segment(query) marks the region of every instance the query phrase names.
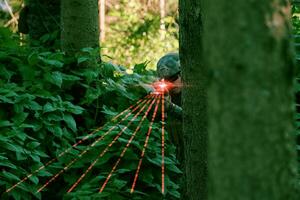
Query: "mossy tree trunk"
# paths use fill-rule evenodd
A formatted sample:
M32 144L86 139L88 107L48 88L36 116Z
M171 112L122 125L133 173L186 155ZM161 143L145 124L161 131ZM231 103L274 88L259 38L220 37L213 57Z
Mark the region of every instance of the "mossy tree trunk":
M183 80L185 85L182 93L183 117L183 125L185 160L184 165L185 183L182 199L197 200L207 200L207 114L207 94L206 90L207 80L206 69L202 59L203 55L202 35L203 31L201 8L202 10L201 1L203 0L179 0L180 26L180 57L182 69Z
M203 38L208 67L212 76L208 86L209 118L209 151L208 158L209 180L209 200L226 200L230 199L237 200L296 200L296 194L294 188L296 180L296 153L293 132L293 95L292 91L293 71L294 66L291 51L289 25L290 15L290 7L286 0L255 0L249 1L205 0L204 6L205 14L205 20L204 25L205 33Z
M99 47L99 28L98 5L98 0L62 0L61 10L62 38L62 49L70 54L77 52L81 49L87 47Z

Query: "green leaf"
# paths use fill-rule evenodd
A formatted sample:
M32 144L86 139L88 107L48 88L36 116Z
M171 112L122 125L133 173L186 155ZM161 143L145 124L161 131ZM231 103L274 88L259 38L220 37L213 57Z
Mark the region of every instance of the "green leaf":
M34 52L32 53L28 56L27 60L30 66L31 65L36 65L38 62L38 54Z
M173 190L169 192L169 194L179 199L180 197L180 193L177 191Z
M62 74L62 76L63 80L72 81L76 81L81 80L81 78L77 76L72 75Z
M77 63L79 64L84 62L90 59L88 58L90 57L85 56L81 56L77 58Z
M58 126L51 126L53 127L48 126L47 129L48 130L54 134L52 135L58 136L56 137L61 137L63 134L62 129Z
M49 113L46 118L49 122L54 121L61 121L62 119L63 118L59 115L53 113Z
M25 104L29 102L30 101L34 100L36 97L34 95L27 93L20 95L16 97L15 102L16 103Z
M2 101L4 103L8 103L12 104L15 102L10 99L4 96L0 95L0 103Z
M28 159L26 155L25 156L23 152L16 152L16 159L19 161L23 160L27 160Z
M14 200L20 200L21 198L21 194L17 192L13 192L11 193L12 195Z
M44 113L51 112L52 112L56 110L56 108L54 108L52 104L48 102L44 105L43 110Z
M47 64L51 66L57 67L58 68L62 68L64 64L65 63L63 63L60 61L56 60L48 59L41 57L39 57L42 61L43 62L46 64Z
M177 173L182 173L182 171L174 164L172 165L167 165L166 168L171 171Z
M23 106L31 110L41 110L42 109L42 105L41 107L37 102L33 101L31 101L29 102Z
M4 66L0 65L0 76L3 76L5 79L10 80L10 78L16 73L9 70L7 70Z
M39 162L40 162L40 157L37 155L30 154L30 156L34 161Z
M30 148L28 149L33 149L39 146L41 144L39 142L33 141L34 142L30 142L26 144L26 147Z
M66 110L71 113L76 114L82 114L82 113L84 110L85 109L79 106L74 105L70 102L64 102L64 107L66 107Z
M40 156L41 157L48 158L49 156L43 152L39 150L40 151L36 150L33 150L32 153L33 153Z
M3 127L10 126L13 124L9 121L5 120L6 121L0 121L0 127Z
M154 178L153 173L151 170L143 170L143 171L140 176L141 176L141 180L149 184L151 184Z
M44 74L44 79L50 83L59 87L61 87L62 81L62 76L60 72L54 72L50 73L48 72Z
M0 52L0 59L7 58L9 54L7 52L1 51ZM0 67L0 69L1 69L1 68Z
M0 141L0 146L8 150L15 152L22 152L23 154L24 150L21 146L20 146L16 144L11 144L13 143L7 142L3 143L3 141Z
M146 157L148 161L149 161L157 166L161 166L161 159L157 159L159 158L157 157L153 159L149 158L151 157Z
M39 181L38 177L34 176L32 176L28 179L31 181L35 184L37 185L39 182Z
M22 104L14 104L14 110L16 113L20 113L24 112L24 105Z
M8 158L0 155L0 160L8 160Z
M19 138L23 141L26 141L24 140L28 137L27 134L22 131L17 131L16 136ZM25 124L23 124L19 127L23 127L21 126Z
M2 175L10 180L16 180L16 181L20 180L19 177L18 177L15 175L9 172L4 171L3 170Z
M121 189L123 187L127 184L127 181L122 180L118 179L114 179L113 182L113 184L116 188Z
M7 168L17 169L17 167L7 160L0 160L0 166L9 167Z
M103 105L103 111L102 112L108 115L113 116L117 115L118 113L113 111L105 105Z
M64 114L64 117L63 118L67 125L72 131L76 132L77 130L76 123L72 115L70 114Z
M21 112L23 113L19 113L19 114L14 116L13 120L15 124L19 125L25 121L29 114L30 113Z
M61 87L63 78L61 73L57 71L55 72L53 72L51 76L52 80L52 83L58 86L59 87Z
M147 65L148 63L149 65L149 61L148 61L141 63L137 64L134 66L134 70L132 70L136 73L140 73L139 74L145 73Z
M84 52L90 53L93 52L94 49L90 47L84 47L86 48L82 48L81 51Z

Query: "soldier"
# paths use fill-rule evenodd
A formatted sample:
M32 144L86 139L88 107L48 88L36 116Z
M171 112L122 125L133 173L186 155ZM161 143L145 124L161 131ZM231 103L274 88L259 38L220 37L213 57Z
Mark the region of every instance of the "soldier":
M172 86L168 89L170 90L165 93L165 110L167 118L167 130L170 136L171 141L176 147L176 154L177 158L182 166L183 162L183 146L182 123L182 119L181 96L181 91L182 87L181 72L180 62L178 53L169 53L160 58L157 64L157 74L159 78L164 80Z

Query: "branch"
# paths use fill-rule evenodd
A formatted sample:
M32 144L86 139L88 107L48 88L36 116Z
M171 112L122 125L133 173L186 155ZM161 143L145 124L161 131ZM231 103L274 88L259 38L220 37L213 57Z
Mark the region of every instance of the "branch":
M4 0L5 3L8 9L9 13L10 14L13 21L17 24L18 24L18 20L17 19L14 15L10 6L7 1L8 0Z

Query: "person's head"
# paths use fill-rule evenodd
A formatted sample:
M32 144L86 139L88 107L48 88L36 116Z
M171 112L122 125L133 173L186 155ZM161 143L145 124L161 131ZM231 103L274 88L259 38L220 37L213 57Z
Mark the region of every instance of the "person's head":
M181 79L181 68L180 64L179 55L178 53L169 53L160 58L157 64L157 74L160 79L163 79L169 82L173 83L174 87L172 88L172 92L176 93L180 93L182 84Z

